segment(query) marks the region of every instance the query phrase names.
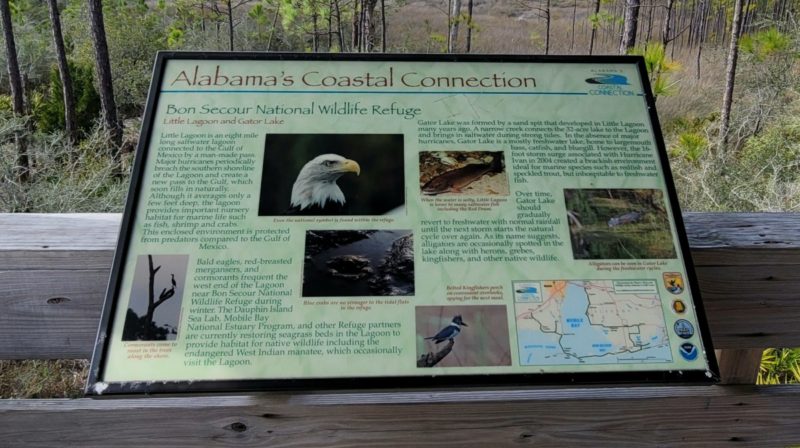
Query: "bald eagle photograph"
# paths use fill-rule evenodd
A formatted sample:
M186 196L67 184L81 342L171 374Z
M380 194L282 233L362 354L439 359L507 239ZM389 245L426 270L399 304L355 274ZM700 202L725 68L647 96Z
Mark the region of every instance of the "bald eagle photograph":
M324 216L358 215L369 216L405 213L405 186L403 140L403 134L268 134L266 138L259 204L259 216L299 215Z

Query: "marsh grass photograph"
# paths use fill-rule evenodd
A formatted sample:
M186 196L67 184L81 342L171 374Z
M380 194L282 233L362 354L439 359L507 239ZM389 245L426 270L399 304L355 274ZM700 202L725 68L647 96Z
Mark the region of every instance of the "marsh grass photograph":
M575 259L670 259L676 257L669 217L666 209L662 191L654 189L565 189L564 194L573 255Z
M402 134L266 134L259 206L259 216L304 215L321 216L334 215L356 215L369 216L405 213L404 138Z

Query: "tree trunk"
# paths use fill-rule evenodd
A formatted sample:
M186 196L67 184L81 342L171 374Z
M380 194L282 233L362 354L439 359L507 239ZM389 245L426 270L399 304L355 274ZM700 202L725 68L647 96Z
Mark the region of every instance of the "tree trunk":
M386 53L386 25L385 4L385 0L380 0L381 6L381 22L382 38L382 42L381 49L383 53Z
M231 4L231 0L226 0L227 11L229 30L228 29L229 39L229 47L230 51L234 51L234 41L233 18L233 8Z
M327 21L328 30L327 31L327 50L329 54L332 50L333 28L332 22L333 24L333 0L329 0L328 8Z
M734 85L738 55L738 46L740 31L743 2L743 0L735 0L734 3L735 8L731 26L730 41L726 71L726 79L723 100L720 122L720 133L721 149L724 150L728 140L730 116L733 98Z
M116 146L114 153L115 158L122 142L122 127L118 119L113 90L112 77L103 17L101 0L88 0L92 38L94 44L96 68L98 79L101 104L106 129L110 132L112 141Z
M318 37L319 33L318 24L318 14L315 5L312 14L312 25L313 29L312 38L312 52L317 53L318 51Z
M205 37L206 27L205 6L205 1L201 1L200 5L201 11L201 29L203 36L204 37Z
M597 26L593 23L590 37L590 41L588 53L590 55L592 55L596 36ZM600 6L600 0L595 0L594 15L595 18L599 14Z
M354 0L352 31L351 47L352 51L356 52L360 50L360 30L361 22L360 5L365 0Z
M551 16L551 12L550 8L551 4L551 0L546 0L545 5L545 18L546 24L545 22L546 27L545 46L545 55L549 55L550 43L550 36Z
M459 27L459 23L461 4L461 0L453 0L452 3L451 15L448 44L449 42L448 53L453 53L457 52L457 43Z
M570 53L574 52L575 34L576 17L577 5L577 0L574 0L573 7L572 17L571 32L571 36Z
M626 54L636 45L636 36L638 28L638 21L640 6L640 0L626 0L626 6L622 39L619 49L619 54Z
M149 280L148 291L148 305L146 313L144 335L146 340L152 340L153 337L152 332L152 325L155 308L155 304L154 283L156 274L160 268L160 266L154 269L152 255L148 255Z
M70 143L74 144L77 136L75 104L71 76L69 71L61 26L60 17L57 2L56 0L47 0L48 2L51 24L53 32L53 38L61 84L62 84L62 92L65 114L65 130Z
M683 22L683 17L685 8L681 7L677 8L674 21L675 23L674 29L681 30ZM671 53L670 58L675 59L675 49L677 45L680 41L683 33L679 32L672 37L672 42Z
M267 44L267 52L271 51L271 45L275 32L278 18L280 12L281 2L277 2L275 13L273 18L272 25L269 36Z
M334 0L335 9L336 9L337 24L339 47L339 52L345 52L345 47L343 30L341 20L341 12L339 2L339 0Z
M375 10L377 6L377 0L365 0L364 11L363 32L362 30L363 37L363 41L362 45L365 52L371 52L374 50L376 29Z
M704 36L706 32L706 23L708 11L710 7L709 2L704 0L701 0L701 9L697 39L696 40L697 44L696 67L696 79L700 80L701 66L701 55L704 43Z
M22 81L17 57L16 46L14 38L9 0L0 0L0 13L2 21L6 51L7 65L7 69L9 77L12 102L12 109L15 116L20 117L24 116L24 106ZM29 173L30 169L25 137L20 130L15 133L15 141L17 152L17 157L15 167L15 176L19 182L26 182L29 178Z
M674 0L667 0L665 12L664 22L662 34L662 45L664 46L664 50L666 53L666 48L670 41L671 26L672 18L672 13L674 4Z
M468 0L468 20L467 24L466 47L466 53L470 53L471 51L472 30L473 10L473 6L474 0Z

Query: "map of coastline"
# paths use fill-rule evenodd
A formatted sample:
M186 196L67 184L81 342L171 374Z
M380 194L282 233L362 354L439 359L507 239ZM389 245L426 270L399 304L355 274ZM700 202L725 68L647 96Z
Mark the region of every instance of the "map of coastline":
M667 328L656 282L648 280L549 280L545 281L531 281L515 285L515 306L520 365L605 364L636 363L664 363L672 361Z

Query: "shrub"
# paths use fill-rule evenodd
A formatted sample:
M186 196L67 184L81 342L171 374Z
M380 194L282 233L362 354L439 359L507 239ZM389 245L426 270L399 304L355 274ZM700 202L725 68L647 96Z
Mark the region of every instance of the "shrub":
M76 120L79 131L85 134L91 130L92 125L99 115L100 111L100 98L94 86L92 66L80 65L69 62L69 70L72 78L76 112ZM62 92L62 85L58 69L54 67L51 71L49 84L46 88L46 94L34 106L34 119L40 131L46 133L51 133L65 129L64 106Z

